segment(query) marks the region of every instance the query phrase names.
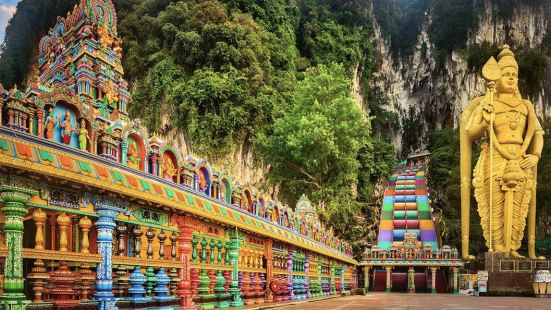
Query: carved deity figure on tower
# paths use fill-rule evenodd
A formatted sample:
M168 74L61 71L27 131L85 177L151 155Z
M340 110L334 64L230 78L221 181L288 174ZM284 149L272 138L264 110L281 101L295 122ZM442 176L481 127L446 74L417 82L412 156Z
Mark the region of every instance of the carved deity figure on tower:
M54 137L54 129L57 122L57 121L54 117L54 108L50 107L48 115L45 120L44 124L45 130L45 135L47 139L52 140Z
M139 154L136 147L136 144L132 142L129 146L127 152L127 166L131 168L139 170L139 165L141 160L139 156Z
M71 142L71 135L73 131L73 127L74 127L71 122L71 115L69 111L66 111L65 116L63 121L60 120L58 115L58 122L62 130L61 129L61 134L62 142L65 144L69 145Z
M175 176L177 171L171 159L167 157L166 156L163 160L163 168L162 170L163 174L163 178L172 181L174 176Z
M113 39L109 32L107 25L108 24L104 24L102 25L98 25L97 28L98 40L100 44L103 48L111 48L113 43Z
M87 150L87 144L88 140L91 140L87 130L86 127L86 121L83 119L82 118L80 125L80 127L77 133L78 133L79 148L82 150Z
M493 57L487 62L482 71L488 87L486 95L476 98L469 103L461 117L461 177L462 235L463 259L473 258L469 254L469 223L472 143L477 140L482 140L481 152L473 172L472 183L483 230L483 235L490 252L499 252L507 256L520 257L518 250L521 245L528 215L528 253L530 258L535 259L535 197L537 166L543 147L543 130L537 118L533 104L528 100L522 98L518 88L518 66L513 53L508 46L504 45L496 61Z

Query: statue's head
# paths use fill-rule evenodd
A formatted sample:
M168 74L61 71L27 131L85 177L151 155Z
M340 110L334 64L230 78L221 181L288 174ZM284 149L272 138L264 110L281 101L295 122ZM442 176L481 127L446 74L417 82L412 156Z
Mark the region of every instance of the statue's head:
M504 45L501 52L498 56L498 64L501 70L501 76L497 83L497 89L499 93L516 93L518 90L518 65L514 57L514 53L510 50L508 45Z

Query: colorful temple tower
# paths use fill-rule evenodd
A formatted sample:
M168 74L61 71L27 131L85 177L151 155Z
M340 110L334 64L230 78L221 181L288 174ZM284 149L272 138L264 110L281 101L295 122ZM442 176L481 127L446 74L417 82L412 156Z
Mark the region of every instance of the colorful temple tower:
M458 292L458 268L462 266L457 250L445 245L441 246L438 240L435 222L432 213L426 180L427 164L429 154L425 152L408 157L406 166L399 169L389 178L388 185L385 190L381 211L378 240L377 244L367 249L361 263L364 267L365 289L371 289L377 291L439 292Z
M121 41L117 33L117 18L111 0L82 0L65 18L58 18L56 25L40 40L38 65L27 88L6 90L0 85L0 263L0 309L30 309L108 309L213 309L323 296L349 291L357 286L356 265L350 245L339 239L318 220L315 207L304 196L297 204L296 212L255 188L252 184L236 182L223 171L215 170L208 161L185 155L169 141L147 131L137 119L130 119L127 114L130 97L123 77Z

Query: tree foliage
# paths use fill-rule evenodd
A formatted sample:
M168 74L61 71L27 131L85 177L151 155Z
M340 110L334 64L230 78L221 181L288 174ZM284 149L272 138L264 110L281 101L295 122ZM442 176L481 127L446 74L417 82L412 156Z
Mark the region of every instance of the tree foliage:
M300 81L292 95L289 109L279 118L275 120L272 133L259 135L256 140L256 148L270 164L269 176L287 191L297 197L306 189L312 193L312 198L326 205L338 192L350 190L357 177L359 165L357 158L360 149L365 145L369 135L369 122L355 102L350 93L350 84L342 66L336 65L328 66L321 65L306 71L304 80Z
M450 246L460 248L461 246L461 224L459 220L461 216L460 195L460 168L459 163L460 159L459 136L459 131L457 130L443 130L433 131L428 134L429 140L428 148L430 152L430 164L428 177L431 196L431 206L434 208L437 219L437 223L439 236ZM482 235L482 229L477 211L476 204L473 197L471 197L470 237L471 235L470 250L473 253L482 253L485 247L483 238L476 237ZM479 154L479 150L475 144L472 159L473 167Z
M280 191L285 192L289 202L293 202L304 192L310 193L312 200L320 204L322 218L333 225L338 233L353 242L356 253L361 253L365 244L365 239L377 218L373 217L374 211L369 205L373 198L373 185L382 176L386 175L394 167L395 159L393 146L388 142L370 139L370 123L352 97L350 90L350 82L342 65L333 64L328 66L322 65L307 70L303 80L298 82L292 94L288 109L279 118L275 119L272 131L258 135L254 145L256 150L270 165L268 176L272 182L280 184Z

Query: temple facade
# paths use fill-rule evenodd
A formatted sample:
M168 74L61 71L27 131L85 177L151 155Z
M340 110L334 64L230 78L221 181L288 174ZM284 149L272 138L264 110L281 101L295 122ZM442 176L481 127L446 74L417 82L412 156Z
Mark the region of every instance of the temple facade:
M366 249L361 263L363 270L364 286L365 290L393 292L405 292L458 293L458 282L459 270L463 267L463 263L459 258L458 250L447 245L441 245L437 232L437 228L430 204L430 198L426 182L426 177L428 158L429 153L423 152L409 157L405 166L401 167L390 177L384 194L379 225L379 231L377 243Z
M356 263L349 244L340 240L318 218L316 209L304 195L293 209L283 205L250 184L237 182L223 171L214 169L207 160L186 156L170 142L148 132L137 119L128 118L128 109L131 99L126 82L123 77L121 40L117 33L117 19L114 7L110 0L82 0L67 16L58 18L56 25L40 40L38 61L27 89L5 89L0 85L0 298L2 309L118 309L213 309L318 297L343 293L357 287Z

